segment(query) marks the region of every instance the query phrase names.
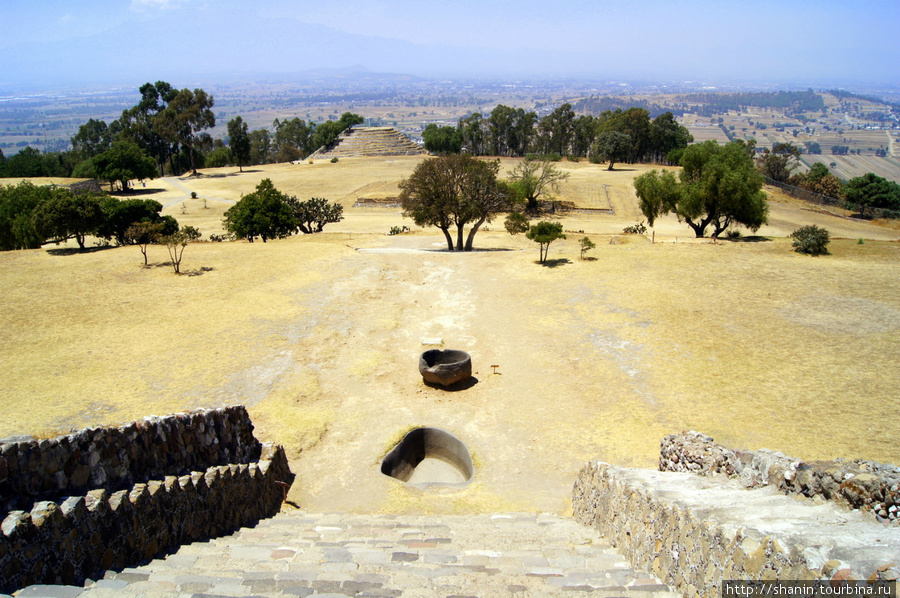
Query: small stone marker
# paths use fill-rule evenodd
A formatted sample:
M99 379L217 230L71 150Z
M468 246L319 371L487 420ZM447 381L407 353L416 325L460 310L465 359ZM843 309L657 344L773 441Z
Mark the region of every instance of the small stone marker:
M442 338L429 338L425 337L427 338L423 338L422 345L435 345L440 346L444 344Z

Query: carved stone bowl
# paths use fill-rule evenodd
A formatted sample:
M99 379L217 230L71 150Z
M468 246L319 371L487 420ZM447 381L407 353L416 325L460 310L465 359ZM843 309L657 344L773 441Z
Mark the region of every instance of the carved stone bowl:
M419 370L426 383L437 384L447 387L462 381L468 380L472 374L471 356L466 352L458 350L445 350L433 349L423 352L419 361Z

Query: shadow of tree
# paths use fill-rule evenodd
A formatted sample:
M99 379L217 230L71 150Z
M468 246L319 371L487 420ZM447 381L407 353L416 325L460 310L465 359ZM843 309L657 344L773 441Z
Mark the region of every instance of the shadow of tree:
M93 253L115 248L111 246L103 246L87 247L83 249L66 247L67 248L54 248L46 250L48 254L55 256L67 256L72 255Z
M549 268L555 268L564 265L573 263L567 258L558 258L560 259L546 260L542 263L538 262L544 267Z
M180 273L184 276L188 276L191 277L200 276L207 272L213 271L215 269L211 267L201 267L200 269L194 270L184 270Z
M719 239L720 241L725 240L732 242L739 243L752 243L767 242L771 242L772 238L756 235L751 236L742 236L737 238L729 239Z
M136 196L151 195L163 192L165 189L161 188L157 188L131 188L126 191L119 190L109 194L115 197L122 197L126 198Z

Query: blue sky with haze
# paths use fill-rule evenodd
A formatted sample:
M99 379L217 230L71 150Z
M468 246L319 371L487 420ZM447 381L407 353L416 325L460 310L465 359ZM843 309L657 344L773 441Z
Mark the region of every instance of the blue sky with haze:
M570 0L563 2L528 0L462 0L435 2L419 0L343 1L225 0L0 0L0 20L5 24L0 50L14 58L41 58L31 71L54 62L53 53L81 52L117 37L117 50L104 49L105 54L116 53L120 63L134 51L149 70L173 68L173 56L190 56L193 44L222 45L223 57L243 27L256 31L254 43L223 61L222 67L236 70L260 68L271 57L286 53L295 54L297 69L338 65L316 63L314 48L304 47L302 37L312 38L300 24L325 25L333 32L406 42L407 46L383 45L384 56L360 42L357 56L348 51L335 58L374 69L423 75L464 74L469 66L475 73L502 72L593 76L598 78L669 79L717 78L768 81L778 80L843 81L896 87L900 70L900 0L757 0L752 2L720 0ZM132 43L162 19L169 19L183 29L158 53ZM297 27L298 39L264 35L268 23ZM445 60L432 59L426 50L414 61L417 48L442 47ZM206 27L221 30L221 38L183 34ZM462 50L487 50L482 64ZM95 69L104 69L103 56L84 58L97 63ZM0 69L0 83L17 77L13 68L5 77ZM458 65L445 58L460 49ZM215 66L208 57L198 68L208 70ZM273 70L286 68L276 61Z

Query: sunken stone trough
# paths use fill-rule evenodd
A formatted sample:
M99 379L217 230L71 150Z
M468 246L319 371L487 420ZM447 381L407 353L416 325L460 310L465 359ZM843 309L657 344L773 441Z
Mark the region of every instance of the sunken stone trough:
M453 434L442 429L425 427L412 430L384 458L381 465L381 473L413 486L464 486L471 480L475 472L471 456L466 445Z
M419 362L419 370L425 382L432 384L438 384L446 387L469 379L472 375L471 357L468 353L460 350L446 350L432 349L422 353Z

